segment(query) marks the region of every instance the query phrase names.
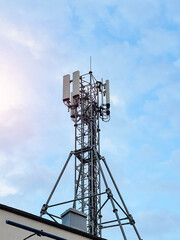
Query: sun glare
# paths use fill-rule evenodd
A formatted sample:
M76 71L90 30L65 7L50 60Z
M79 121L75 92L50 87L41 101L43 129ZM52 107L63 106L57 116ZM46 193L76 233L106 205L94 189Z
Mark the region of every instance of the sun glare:
M15 83L16 82L12 82L12 77L9 78L8 76L1 73L0 74L0 112L2 112L8 110L13 107L16 107L21 104L22 100L22 95L20 91Z

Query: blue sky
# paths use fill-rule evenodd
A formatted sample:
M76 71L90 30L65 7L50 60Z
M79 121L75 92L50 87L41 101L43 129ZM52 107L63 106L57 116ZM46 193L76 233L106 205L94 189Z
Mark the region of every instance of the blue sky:
M180 232L180 192L180 161L179 130L180 114L179 108L180 94L180 2L176 0L110 0L99 1L89 0L55 0L7 1L0 0L0 7L0 152L0 202L38 215L42 205L46 200L51 189L69 153L74 148L74 132L73 125L66 108L62 102L62 75L78 70L82 73L89 72L89 57L92 56L92 70L97 79L103 78L110 80L111 95L111 121L107 123L101 123L101 154L105 156L127 205L135 219L142 238L148 240L167 240L178 239ZM73 188L73 182L64 189L64 184L59 188L64 192L56 196L59 200L70 198L69 193ZM107 231L105 237L118 239L119 232L113 231ZM69 166L64 181L71 175L74 166Z

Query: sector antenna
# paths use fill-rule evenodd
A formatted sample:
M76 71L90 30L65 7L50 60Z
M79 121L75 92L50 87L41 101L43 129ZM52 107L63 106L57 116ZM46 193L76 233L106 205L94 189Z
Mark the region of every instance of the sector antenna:
M75 131L75 148L71 151L57 180L46 202L42 207L40 216L47 215L52 218L55 222L59 222L67 214L76 214L82 217L79 221L81 222L82 218L86 220L85 228L82 221L83 231L86 231L94 236L102 237L102 229L118 227L120 231L119 239L127 240L126 228L128 224L133 230L136 239L142 240L136 227L135 221L129 212L105 158L100 152L100 120L107 123L110 119L110 93L109 80L97 80L94 76L90 66L90 70L88 73L80 75L80 71L73 72L72 76L69 74L63 76L63 102L67 107L74 125ZM74 198L65 202L50 203L58 185L61 183L61 179L66 170L67 166L72 161L74 161ZM73 206L63 214L55 215L51 213L51 209L70 202ZM107 204L110 204L111 212L113 219L109 217L109 220L103 221L103 210ZM67 215L64 223L67 224Z

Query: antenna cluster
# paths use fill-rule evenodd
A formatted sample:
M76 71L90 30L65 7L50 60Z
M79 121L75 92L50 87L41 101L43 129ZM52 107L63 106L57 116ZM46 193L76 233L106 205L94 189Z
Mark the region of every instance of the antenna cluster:
M80 71L76 71L72 73L72 78L71 80L70 74L64 75L63 78L63 101L66 106L67 106L70 113L71 118L74 122L79 120L80 116L78 113L81 106L85 99L85 106L87 107L86 112L87 118L89 113L88 109L90 109L91 100L93 100L94 107L96 112L103 121L109 121L110 119L110 95L109 80L106 80L104 84L102 78L101 81L97 81L93 75L92 76L92 71L86 74L80 75ZM89 75L90 76L89 81L87 79L87 75Z
M70 74L63 76L63 102L68 108L71 118L74 123L75 131L75 149L71 151L53 188L46 203L42 207L41 212L41 216L46 214L56 222L62 218L57 215L50 213L49 209L60 206L63 204L72 203L72 209L74 209L87 217L87 232L95 236L102 237L102 229L106 228L119 227L122 234L123 239L127 240L124 225L132 225L136 235L139 240L142 240L136 228L134 219L128 210L123 199L107 163L105 158L100 153L100 119L106 122L110 120L110 101L109 80L106 80L104 84L102 79L98 82L93 75L90 66L90 70L87 74L80 75L80 71L73 72L72 77L72 80ZM72 156L74 156L74 199L54 204L49 204L70 160L72 160ZM110 217L108 221L101 221L104 213L104 207L110 202L112 212L114 219ZM111 189L108 181L107 181L104 169L108 175L112 189ZM113 195L115 193L116 197Z

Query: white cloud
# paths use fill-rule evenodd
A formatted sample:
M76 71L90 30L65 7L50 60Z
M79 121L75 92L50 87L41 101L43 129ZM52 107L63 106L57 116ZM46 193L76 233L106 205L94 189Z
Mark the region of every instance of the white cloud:
M159 10L160 6L159 1L148 0L146 1L141 0L133 1L126 1L124 0L118 3L118 9L119 13L123 18L123 20L127 21L130 26L145 26L153 20L154 18L159 17L160 13Z
M13 151L18 147L26 142L33 137L36 132L37 132L37 128L35 122L31 116L29 116L28 112L23 109L13 108L8 111L1 114L0 113L1 118L0 125L0 142L1 148L0 146L1 151L4 151L9 152Z
M101 143L102 147L102 151L105 152L109 152L115 154L117 154L118 153L117 148L115 144L113 144L111 140L106 138L103 138L102 141L102 145Z
M7 41L13 42L20 45L21 47L25 47L35 58L40 58L46 47L47 48L48 47L47 42L47 36L46 36L41 33L41 39L38 37L40 37L39 34L34 34L30 27L22 23L21 26L17 26L17 25L11 22L6 21L4 17L2 16L0 16L1 22L1 32L0 30L1 41L4 37Z
M165 5L165 13L170 22L172 22L172 21L177 24L180 24L180 14L179 16L180 9L180 5L178 0L166 0L164 1Z
M173 62L175 63L173 63L175 67L180 68L180 58L179 58L175 61Z
M22 106L23 104L23 95L18 85L18 83L12 82L10 82L8 78L9 76L9 74L5 73L1 67L0 68L0 85L1 83L0 94L1 98L0 103L0 113L13 108L13 107Z
M7 185L4 181L3 183L3 181L1 178L0 187L0 197L5 197L10 195L14 195L18 193L18 192L17 188Z
M148 54L154 55L158 56L157 55L171 54L169 53L176 55L179 48L179 44L177 32L173 31L169 31L162 29L153 29L151 30L146 30L143 37L140 41L139 43L144 49Z
M159 238L164 239L170 239L175 238L180 234L180 230L178 226L180 219L180 215L177 213L173 213L169 212L169 210L162 209L161 211L152 211L140 212L138 215L139 224L146 237L142 237L147 239L147 240Z
M116 95L112 95L110 96L112 104L116 106L118 105L119 106L123 107L125 104L125 102L119 98L120 97Z
M176 174L179 173L180 169L180 149L176 148L178 149L174 149L171 153L170 159L167 159L169 160L163 162L162 165L163 166L169 168L171 168Z
M150 164L157 162L159 153L157 149L153 146L149 144L142 144L140 149L137 149L136 152L137 156L134 157L138 160L137 161L141 159L143 165L144 164L148 165L148 163L152 163Z
M179 132L178 121L179 123L180 118L180 114L179 110L177 106L179 105L179 92L180 86L178 82L172 80L172 82L171 83L157 89L154 93L154 99L150 100L146 100L145 104L144 105L144 111L146 116L150 117L149 121L146 121L150 128L150 126L158 127L158 131L157 133L158 135L165 139L172 138L178 136Z

